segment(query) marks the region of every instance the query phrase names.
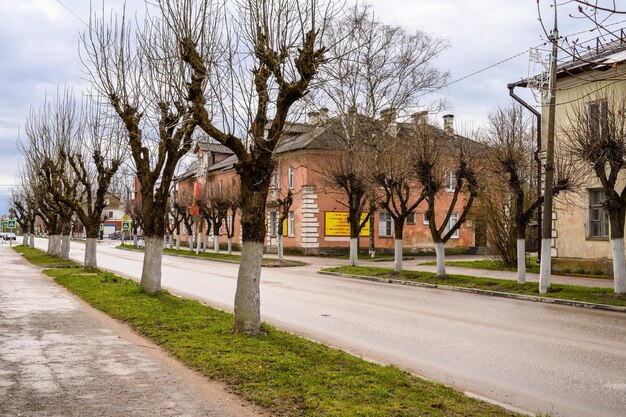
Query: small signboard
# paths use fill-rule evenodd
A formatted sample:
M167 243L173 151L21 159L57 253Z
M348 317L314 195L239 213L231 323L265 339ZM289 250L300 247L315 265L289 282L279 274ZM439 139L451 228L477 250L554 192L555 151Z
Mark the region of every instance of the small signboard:
M325 236L350 236L350 227L348 219L348 212L325 212ZM360 233L360 237L369 236L369 219L365 224ZM362 213L361 217L361 221L365 220L367 213Z
M122 223L122 231L130 231L131 227L131 222L129 221L125 221L123 222Z
M10 229L15 229L16 227L16 221L14 220L9 220L7 221L7 225L6 227Z
M99 228L100 231L104 231L104 223L100 223Z

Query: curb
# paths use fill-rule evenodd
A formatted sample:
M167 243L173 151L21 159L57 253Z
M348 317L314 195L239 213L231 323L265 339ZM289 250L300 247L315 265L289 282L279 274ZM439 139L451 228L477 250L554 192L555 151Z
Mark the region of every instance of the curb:
M381 278L366 276L324 271L318 271L318 274L334 276L345 278L362 280L374 282L425 288L439 289L443 290L485 295L519 300L577 307L598 310L626 313L626 307L569 300L554 298L494 291L470 288L425 283L386 278Z

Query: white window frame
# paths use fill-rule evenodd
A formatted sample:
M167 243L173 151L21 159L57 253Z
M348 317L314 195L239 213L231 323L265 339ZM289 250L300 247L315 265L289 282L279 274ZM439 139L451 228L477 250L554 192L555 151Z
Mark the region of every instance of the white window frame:
M456 188L456 175L455 171L450 170L446 170L445 173L445 191L448 192L454 192Z
M423 223L423 225L429 225L428 212L424 212L422 217Z
M287 227L288 231L287 236L290 237L295 237L295 218L293 210L288 212Z
M458 222L458 217L459 219L458 213L453 212L450 216L443 233L445 236L451 228ZM454 233L451 237L451 238L456 239L458 239L460 235L460 226Z
M380 212L379 217L379 237L391 237L393 229L393 220L390 213L386 212Z
M591 129L597 129L598 133L598 137L602 137L604 128L608 125L608 103L606 99L601 99L599 100L591 101L585 103L585 118L587 127L591 133ZM592 112L596 107L598 115L598 119L596 120L591 119ZM593 121L597 126L591 126Z
M602 189L589 189L588 192L587 218L588 222L588 237L594 239L605 239L609 237L609 229L608 210L604 206L605 197ZM596 235L592 234L592 223L599 222L600 226L600 234ZM601 202L593 203L592 195L599 192L604 196ZM599 214L599 220L592 220L592 214L596 209Z
M277 210L270 210L268 214L268 227L269 225L268 230L270 237L277 237L278 233L278 218L279 218Z
M410 225L412 225L416 224L416 216L415 212L411 212L407 215L406 219L406 223Z
M288 169L288 188L289 190L293 190L295 187L295 168L291 166L289 166Z

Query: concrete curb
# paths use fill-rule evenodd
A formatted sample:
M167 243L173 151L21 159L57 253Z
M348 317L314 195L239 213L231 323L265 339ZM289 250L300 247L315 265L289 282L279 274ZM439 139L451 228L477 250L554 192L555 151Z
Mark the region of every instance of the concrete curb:
M509 293L470 288L433 284L402 280L387 278L382 278L325 271L318 271L318 274L336 276L343 278L357 279L374 282L385 283L415 287L440 289L445 290L507 298L526 301L539 302L549 304L564 305L583 308L624 313L626 313L626 307L569 300L554 298L520 294Z

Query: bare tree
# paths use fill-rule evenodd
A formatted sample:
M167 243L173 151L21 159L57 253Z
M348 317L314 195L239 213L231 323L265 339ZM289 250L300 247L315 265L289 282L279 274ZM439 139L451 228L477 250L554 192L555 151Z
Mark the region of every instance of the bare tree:
M160 17L148 18L142 21L138 17L136 28L131 24L124 11L123 15L99 16L94 13L89 22L89 29L82 34L83 56L93 87L104 97L126 129L126 139L141 187L145 247L141 286L148 293L155 293L161 290L161 264L167 205L171 184L178 162L191 149L193 132L197 124L186 101L202 88L203 80L192 76L183 66L180 56L180 46L171 25ZM180 15L177 19L189 19L189 15ZM198 22L185 20L187 24L193 25Z
M395 245L394 250L394 272L402 272L403 246L403 232L406 219L426 198L426 194L416 181L410 153L406 151L407 143L411 143L409 138L388 135L383 135L376 149L376 158L373 164L371 173L374 184L378 189L378 204L390 215L393 220Z
M415 123L413 154L416 177L422 188L428 205L427 214L430 232L435 245L437 261L437 276L445 276L445 244L457 231L466 220L474 201L479 191L479 184L474 165L478 157L467 139L451 134L446 133L426 123ZM441 197L442 192L446 189L453 191L449 204L444 208L445 216L440 222L436 217L436 210L440 209L445 200ZM464 204L457 214L456 221L451 222L452 217L460 198L464 198Z
M492 160L497 163L492 166L495 175L500 178L504 177L511 199L511 215L514 220L517 247L516 254L518 283L522 284L526 281L525 244L528 225L537 209L543 204L544 196L537 194L533 184L535 180L535 171L532 164L534 133L526 116L523 109L520 105L512 105L507 107L497 109L489 114L485 140L489 143ZM570 160L563 155L556 165L556 178L551 195L556 196L563 192L572 191L575 187ZM506 224L505 220L494 216L491 218Z
M239 176L241 196L242 254L235 297L234 331L252 334L261 333L259 280L266 229L264 214L270 179L275 164L274 151L281 137L291 107L307 93L310 84L324 60L325 49L320 42L328 20L334 13L334 5L323 0L270 0L262 2L243 0L232 2L232 7L225 7L219 20L204 19L201 33L181 21L181 11L198 10L197 7L206 7L206 2L178 2L162 0L161 4L169 24L174 27L183 58L193 73L194 83L188 96L198 125L212 138L231 149L238 158L234 168Z
M422 103L420 99L427 93L441 87L447 79L447 74L438 70L433 63L446 47L446 43L419 31L412 33L401 27L384 24L374 16L369 6L354 5L344 18L335 22L332 26L328 36L330 44L337 45L328 53L329 65L322 68L320 75L322 81L320 98L331 103L339 115L335 121L341 128L337 132L341 140L342 166L335 165L328 174L344 184L335 183L337 189L342 189L346 192L351 230L350 264L356 265L358 237L364 223L361 219L363 212L369 218L373 211L367 208L366 200L373 195L363 188L364 196L360 197L362 187L357 183L362 182L359 161L353 162L367 146L374 146L384 132L392 134L397 130L396 115L418 107L438 109L442 102Z
M608 214L610 229L610 238L612 250L615 292L619 294L626 294L626 269L624 261L624 235L626 216L626 188L620 180L620 174L626 170L626 119L624 113L626 106L626 97L617 97L610 95L608 99L604 96L599 97L588 105L575 106L569 116L570 126L561 128L572 153L578 161L577 170L591 170L601 185L604 194L601 198L601 202Z

